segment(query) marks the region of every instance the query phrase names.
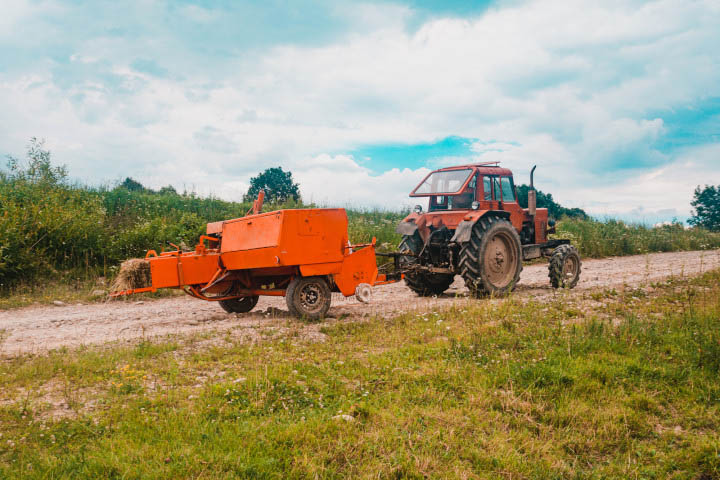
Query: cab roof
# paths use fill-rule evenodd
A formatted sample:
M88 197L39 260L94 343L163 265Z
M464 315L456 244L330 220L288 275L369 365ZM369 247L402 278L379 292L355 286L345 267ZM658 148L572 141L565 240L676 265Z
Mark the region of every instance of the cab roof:
M477 163L453 166L439 169L432 171L432 173L443 171L460 170L474 168L478 173L488 175L502 175L511 176L513 171L499 166L499 162L485 162L483 163Z
M410 192L410 197L420 197L437 195L439 193L416 193L419 187L434 173L448 171L465 170L472 169L476 174L485 175L512 176L512 171L505 168L499 167L498 162L486 162L484 163L479 163L460 165L438 169L431 172ZM460 189L455 192L443 192L443 194L449 195L453 195L462 191L466 188L472 177L472 175L468 175L468 177Z

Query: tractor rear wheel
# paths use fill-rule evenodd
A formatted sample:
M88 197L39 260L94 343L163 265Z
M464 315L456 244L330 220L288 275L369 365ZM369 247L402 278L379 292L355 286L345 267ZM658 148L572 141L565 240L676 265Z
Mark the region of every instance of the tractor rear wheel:
M458 266L468 288L473 296L478 297L487 294L505 294L512 290L518 282L522 266L521 243L517 231L509 221L495 216L481 218L475 224L472 230L470 240L462 246L459 257Z
M553 288L566 288L570 289L575 287L579 280L581 269L581 260L577 248L567 244L558 246L553 252L549 264L549 276L551 284Z
M430 296L442 294L454 282L454 275L425 273L413 272L404 274L405 283L409 288L420 296ZM410 235L405 235L398 248L400 252L408 252L417 255L422 251L422 241L417 233ZM418 258L414 256L402 256L399 260L401 268L406 268L418 263Z
M246 313L250 311L255 307L258 302L259 296L248 296L245 297L227 300L223 300L219 301L220 306L228 313Z
M324 318L330 308L331 300L331 292L327 282L323 277L315 276L310 277L295 277L290 283L286 291L286 303L291 314L298 317L310 319L319 319Z

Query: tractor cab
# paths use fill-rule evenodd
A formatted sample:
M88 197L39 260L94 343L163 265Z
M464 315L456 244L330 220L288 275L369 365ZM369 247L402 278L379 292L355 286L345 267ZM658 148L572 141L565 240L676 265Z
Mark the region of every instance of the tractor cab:
M511 170L501 168L494 163L445 168L432 172L411 192L410 197L429 197L428 212L452 210L474 210L483 209L488 210L499 209L509 211L514 211L519 215L521 210L517 202L516 191ZM423 210L421 206L415 210Z

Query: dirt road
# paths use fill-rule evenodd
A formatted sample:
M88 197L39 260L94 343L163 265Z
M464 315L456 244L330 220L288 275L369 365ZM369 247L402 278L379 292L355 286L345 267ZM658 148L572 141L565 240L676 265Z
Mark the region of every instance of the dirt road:
M111 341L132 341L166 335L193 333L211 330L226 331L233 336L252 341L277 334L292 328L299 328L303 337L310 339L323 337L319 324L310 324L288 318L284 298L262 296L254 312L242 315L227 314L216 304L183 297L144 301L140 296L126 300L82 305L50 306L38 306L0 312L0 356L12 356L28 353L41 353L51 349L103 343ZM655 254L583 260L581 282L571 295L581 295L585 290L628 285L637 286L673 276L693 276L713 268L720 268L720 250ZM457 302L459 297L468 297L462 279L458 278L445 295L434 298L419 298L407 289L403 283L376 287L371 304L360 304L352 298L335 297L329 315L333 317L361 317L378 314L385 315ZM522 297L547 298L554 294L548 283L546 264L525 265L516 294Z

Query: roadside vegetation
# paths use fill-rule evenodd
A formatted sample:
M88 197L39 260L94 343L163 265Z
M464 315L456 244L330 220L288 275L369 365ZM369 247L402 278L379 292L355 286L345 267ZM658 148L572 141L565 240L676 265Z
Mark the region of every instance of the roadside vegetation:
M511 298L493 301L458 301L452 308L349 323L339 319L321 325L322 341L309 343L293 334L294 319L288 319L289 333L250 345L230 332L67 351L3 360L0 364L0 478L528 478L621 478L720 479L720 271L690 280L676 279L642 289L598 290L581 299L561 293L545 303Z
M602 257L632 255L659 252L665 252L714 249L720 248L720 232L713 232L703 228L686 228L683 224L677 223L668 224L651 227L640 224L630 224L619 220L609 219L602 221L590 219L577 219L565 218L557 223L555 238L569 238L577 246L584 257L598 258Z
M172 187L152 190L129 178L119 185L91 187L70 182L66 168L53 165L50 153L41 142L32 139L25 160L11 158L5 170L0 169L0 308L19 306L39 301L88 301L99 298L115 274L118 265L127 258L143 256L148 249L160 250L171 248L171 244L192 248L208 222L243 216L250 208L251 202L231 202L211 197L200 197L191 192L178 192ZM563 217L558 222L558 236L568 236L578 245L583 256L592 257L671 251L720 248L720 232L713 232L701 227L686 229L680 224L652 228L613 220L602 222L590 219L582 210L565 208L554 202L551 195L539 192L538 204ZM375 236L382 251L393 250L401 240L394 228L407 212L348 209L350 239L355 243L367 243ZM253 187L268 189L270 202L265 209L304 207L297 195L297 184L293 183L291 174L275 167L253 179ZM279 178L288 184L280 187L268 185Z

